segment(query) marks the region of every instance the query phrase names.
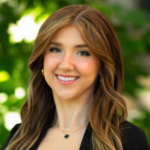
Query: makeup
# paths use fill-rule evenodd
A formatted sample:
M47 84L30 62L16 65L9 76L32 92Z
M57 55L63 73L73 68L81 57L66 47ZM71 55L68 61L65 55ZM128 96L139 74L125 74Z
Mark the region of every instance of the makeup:
M79 78L75 79L76 80L67 81L63 81L59 79L57 75L55 75L57 79L58 82L63 85L69 85L77 81Z

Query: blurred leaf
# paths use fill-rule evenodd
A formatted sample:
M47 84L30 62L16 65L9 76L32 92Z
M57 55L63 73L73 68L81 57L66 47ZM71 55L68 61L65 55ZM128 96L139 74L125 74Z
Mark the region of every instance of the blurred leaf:
M147 23L148 19L148 17L146 13L147 12L143 12L145 11L138 9L137 9L127 12L126 16L125 16L122 18L125 24L126 23L130 23L136 26L141 26L146 23Z

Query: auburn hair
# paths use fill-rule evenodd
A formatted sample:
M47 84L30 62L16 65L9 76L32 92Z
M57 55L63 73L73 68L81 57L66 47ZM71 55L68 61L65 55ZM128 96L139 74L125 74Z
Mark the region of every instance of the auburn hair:
M22 121L21 125L11 140L6 150L29 150L35 143L38 139L43 128L47 121L50 120L50 124L54 118L54 113L56 110L52 93L52 89L47 84L41 73L43 66L43 57L46 50L52 38L58 29L73 24L78 28L91 51L98 57L101 63L100 72L100 77L98 74L96 81L94 91L94 98L89 110L89 119L92 129L92 144L94 150L123 150L122 141L122 132L120 128L120 124L126 119L127 115L127 111L126 104L120 94L122 90L124 82L124 69L123 62L120 45L118 39L114 30L111 24L105 15L100 11L87 5L72 5L61 8L48 17L39 30L38 34L35 40L33 50L29 62L28 66L31 71L31 76L29 82L28 92L28 96L21 110L21 117Z

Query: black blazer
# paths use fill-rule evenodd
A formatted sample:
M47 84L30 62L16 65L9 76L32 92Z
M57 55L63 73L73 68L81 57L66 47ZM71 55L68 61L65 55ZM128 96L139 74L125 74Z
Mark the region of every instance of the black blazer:
M120 127L123 128L123 136L124 134L123 141L123 150L149 150L148 142L147 141L144 131L138 127L127 121L124 121L121 125ZM91 141L91 134L92 128L90 122L89 122L85 132L81 143L80 148L79 150L90 150L90 146L91 148L91 150L93 150L92 146L90 145ZM47 130L48 130L49 126L45 126L43 129L39 138L32 148L29 150L36 150L38 147L40 143L46 134ZM18 128L19 128L20 124L16 124L11 131L9 136L2 148L1 150L3 150L7 147L8 143Z

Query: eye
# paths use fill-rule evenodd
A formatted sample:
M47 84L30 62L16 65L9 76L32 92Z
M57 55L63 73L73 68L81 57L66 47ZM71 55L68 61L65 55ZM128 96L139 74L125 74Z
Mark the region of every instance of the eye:
M56 47L53 47L48 50L51 52L57 53L58 51L62 51L60 49ZM81 56L90 56L90 53L87 51L79 51L80 54L81 52Z
M81 56L90 56L90 53L88 51L80 51L79 54L81 52L82 54L86 54Z
M58 53L53 51L59 51L61 50L55 47L51 48L50 47L50 51L56 53Z

